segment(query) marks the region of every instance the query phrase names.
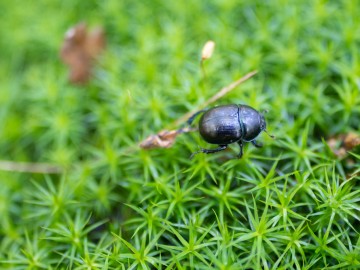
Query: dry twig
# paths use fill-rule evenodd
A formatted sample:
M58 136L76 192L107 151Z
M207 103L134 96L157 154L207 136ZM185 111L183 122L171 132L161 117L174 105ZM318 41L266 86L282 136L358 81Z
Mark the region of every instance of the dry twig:
M63 168L57 165L45 163L32 163L22 162L6 161L2 160L4 161L0 161L0 170L4 171L19 172L31 173L50 174L58 174L63 172Z
M167 148L171 147L174 143L177 136L182 133L193 131L193 129L188 128L186 129L168 130L166 129L161 131L156 134L151 135L144 140L139 144L140 148L145 149L163 148ZM168 126L175 127L179 126L185 122L194 114L198 111L206 107L212 103L216 101L228 93L233 90L239 85L249 79L257 73L257 71L252 71L236 81L225 87L221 89L212 97L192 111L185 114Z
M238 86L255 75L256 73L257 75L257 71L252 71L229 85L221 89L213 96L198 107L192 111L187 113L174 122L172 125L177 126L187 121L193 114L202 109L215 102L233 90Z

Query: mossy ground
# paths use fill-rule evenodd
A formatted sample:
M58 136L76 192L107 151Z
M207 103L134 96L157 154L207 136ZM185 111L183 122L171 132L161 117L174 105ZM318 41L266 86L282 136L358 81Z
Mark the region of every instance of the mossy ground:
M0 172L0 268L17 269L344 269L360 268L360 195L359 176L350 176L358 170L360 157L356 152L347 159L340 160L328 150L326 139L337 134L358 131L360 119L360 5L358 1L207 1L46 1L42 0L34 2L0 1L0 160L54 163L66 167L66 173L55 175ZM269 132L278 137L275 141L263 134L260 139L266 147L257 149L248 144L242 160L234 159L237 148L211 156L199 155L189 161L189 156L198 146L209 147L194 133L181 135L172 148L147 151L137 149L138 142L204 102L221 88L252 70L259 70L258 74L216 104L242 103L270 112L266 115ZM102 25L107 33L107 47L95 72L93 80L85 87L71 86L67 81L66 67L59 61L59 51L66 28L84 20L91 26ZM199 67L200 49L209 38L216 42L216 53L206 64L207 80L203 77Z

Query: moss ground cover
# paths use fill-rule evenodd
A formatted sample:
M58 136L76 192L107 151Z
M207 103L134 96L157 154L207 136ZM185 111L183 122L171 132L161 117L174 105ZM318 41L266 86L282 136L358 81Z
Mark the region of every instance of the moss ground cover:
M60 174L35 174L0 170L0 264L2 269L228 269L355 269L360 267L360 180L359 175L360 155L356 148L342 160L329 150L327 139L338 134L358 132L360 119L360 6L358 1L210 1L206 3L201 1L38 1L30 3L15 1L0 1L0 160L56 164L66 169ZM235 145L228 151L212 155L198 155L191 161L188 156L200 146L208 147L196 133L181 134L172 148L147 151L137 149L138 143L204 102L222 88L251 70L259 70L257 75L214 104L243 103L258 109L270 111L266 115L269 131L277 137L275 141L263 134L260 139L266 147L259 149L246 145L242 160L234 159L237 149ZM66 28L84 20L91 26L102 25L107 33L107 47L88 85L81 87L68 84L66 67L59 61L59 51ZM199 64L201 47L209 38L216 42L215 54L205 64L207 79L203 78Z

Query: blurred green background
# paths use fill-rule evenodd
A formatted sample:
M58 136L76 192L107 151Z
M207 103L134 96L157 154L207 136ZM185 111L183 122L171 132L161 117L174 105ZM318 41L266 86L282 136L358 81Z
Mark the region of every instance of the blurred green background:
M37 174L0 171L0 268L19 269L278 269L349 269L360 265L359 206L359 152L342 159L333 154L325 142L331 137L358 131L360 118L360 27L360 1L249 1L245 0L211 1L41 1L29 2L15 1L0 1L0 160L19 162L46 162L66 168L63 174ZM190 154L198 149L198 145L210 148L196 133L180 135L172 149L139 150L137 144L149 135L159 131L187 112L195 109L219 90L252 70L259 70L257 75L214 104L243 103L269 112L266 116L269 132L277 136L276 141L262 134L259 140L265 145L261 150L248 145L241 160L234 159L238 148L213 155L199 155L189 161ZM102 26L106 34L107 45L90 81L85 87L68 84L68 71L58 55L67 29L80 22L86 22L89 27ZM216 46L214 56L205 63L207 78L203 76L199 65L201 48L207 40L215 40Z

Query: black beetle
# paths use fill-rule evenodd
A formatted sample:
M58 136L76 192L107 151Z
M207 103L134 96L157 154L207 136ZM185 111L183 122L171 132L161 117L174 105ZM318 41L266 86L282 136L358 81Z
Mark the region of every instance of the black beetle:
M207 110L202 110L196 113L188 120L188 124L192 123L195 117L201 113L203 114L199 122L199 130L200 134L205 141L211 144L216 144L220 146L215 149L205 149L201 148L199 151L192 154L191 159L195 154L202 153L209 154L218 152L226 149L229 144L237 142L240 147L240 152L237 158L241 158L243 154L243 142L250 142L257 147L261 147L263 146L254 139L264 130L267 134L266 128L266 124L264 116L252 107L245 105L229 104L231 105L223 105ZM273 138L275 136L268 135Z

